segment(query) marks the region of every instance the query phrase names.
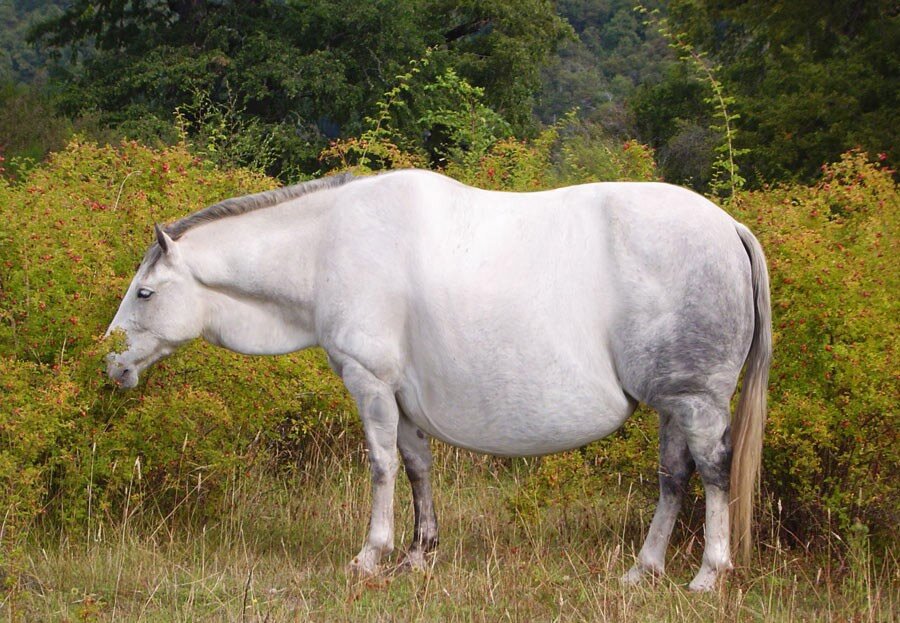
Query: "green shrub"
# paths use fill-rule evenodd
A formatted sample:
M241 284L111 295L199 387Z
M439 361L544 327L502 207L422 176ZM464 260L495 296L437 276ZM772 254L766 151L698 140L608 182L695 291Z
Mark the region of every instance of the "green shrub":
M559 166L561 177L569 183L581 183L601 181L653 181L659 178L652 148L635 141L627 141L623 143L611 139L602 132L600 128L589 126L575 126L572 133L562 139L560 148L561 156Z
M103 356L112 346L99 342L152 236L152 223L170 221L221 199L274 187L274 180L244 171L222 171L196 159L182 147L153 151L132 142L105 148L76 139L17 184L0 184L0 383L4 397L0 409L0 486L13 526L41 517L63 522L82 521L88 512L113 512L129 492L136 474L140 474L142 495L149 496L165 515L180 504L188 491L198 500L216 495L230 470L240 468L290 419L294 445L301 444L308 435L353 411L351 403L318 351L277 358L245 358L198 342L154 367L138 390L116 393L103 376Z
M560 507L565 512L575 502L585 498L593 482L592 474L582 454L576 450L542 457L536 463L536 467L527 472L525 480L506 501L511 510L526 523L534 520L541 511L548 507Z
M0 489L4 505L3 513L9 518L8 529L15 530L19 525L19 520L35 518L42 513L48 487L47 482L49 476L66 462L65 453L57 452L61 447L65 447L80 419L84 417L78 398L78 388L67 375L37 364L4 356L0 358L0 393L3 397L3 404L0 408Z
M801 534L816 533L831 516L838 527L849 528L857 518L882 535L890 535L900 511L900 486L896 477L900 456L896 354L900 332L900 288L900 198L890 172L867 160L866 154L855 151L845 154L839 163L822 167L822 180L812 187L790 186L737 195L731 205L734 214L754 230L767 253L771 278L775 345L764 453L764 486L782 502L792 527Z

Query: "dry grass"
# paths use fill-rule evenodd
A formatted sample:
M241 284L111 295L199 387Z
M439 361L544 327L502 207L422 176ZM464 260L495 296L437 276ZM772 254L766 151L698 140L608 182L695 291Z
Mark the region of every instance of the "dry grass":
M851 564L839 573L816 565L808 553L798 554L773 545L764 546L753 572L733 575L714 595L687 594L685 585L699 562L700 540L682 527L670 552L670 576L649 587L623 588L617 579L631 563L649 518L648 500L628 492L627 484L561 508L553 507L528 520L515 516L508 501L517 492L519 471L504 463L443 447L438 450L435 474L443 541L430 573L390 574L362 582L346 575L343 567L362 542L368 507L367 476L357 451L351 459L322 456L306 471L280 480L257 473L235 477L217 516L204 522L190 515L190 496L176 517L155 517L152 508L132 507L120 518L93 519L89 535L32 535L16 550L7 572L7 590L0 606L0 616L15 621L628 621L895 621L900 604L897 561L884 562L877 568L863 545L847 558ZM398 486L398 548L411 534L408 486Z

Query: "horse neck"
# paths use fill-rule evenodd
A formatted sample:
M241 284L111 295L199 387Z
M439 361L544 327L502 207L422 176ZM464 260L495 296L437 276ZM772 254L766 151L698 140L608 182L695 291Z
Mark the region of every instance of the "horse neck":
M207 298L208 319L204 337L211 342L239 352L251 354L275 354L294 351L314 344L314 297L318 256L326 223L327 210L321 205L286 206L282 205L206 224L185 236L191 245L191 266L197 280L204 288Z

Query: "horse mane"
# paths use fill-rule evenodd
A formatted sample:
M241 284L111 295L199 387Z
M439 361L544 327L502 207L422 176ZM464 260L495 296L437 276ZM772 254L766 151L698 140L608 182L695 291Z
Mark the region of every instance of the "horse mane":
M276 205L321 190L342 186L356 178L350 173L343 173L338 175L317 179L289 186L239 197L230 198L209 206L166 226L164 230L173 240L177 240L187 231L202 224Z
M358 178L350 173L342 173L337 175L326 177L272 190L227 199L207 207L162 227L166 234L174 240L178 240L187 231L203 224L269 207L322 190L330 189L342 186ZM145 262L152 264L161 257L161 249L155 241L145 256Z

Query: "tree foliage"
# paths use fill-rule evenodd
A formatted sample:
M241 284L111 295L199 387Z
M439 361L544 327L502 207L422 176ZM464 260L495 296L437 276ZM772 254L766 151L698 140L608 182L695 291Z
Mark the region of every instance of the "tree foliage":
M675 26L722 67L721 77L728 93L734 96L741 117L738 146L748 151L740 158L744 170L758 185L762 180L813 179L821 163L836 160L840 153L857 145L873 153L888 153L888 162L895 166L900 124L900 82L896 73L900 62L900 14L895 3L884 0L860 0L825 3L808 1L756 0L676 0L668 6Z
M27 43L27 32L36 24L57 16L62 12L60 6L62 2L58 0L0 0L0 84L30 83L36 81L46 79L50 65L47 53Z
M545 123L552 123L577 106L583 119L601 124L618 138L633 138L632 127L627 112L627 102L638 85L658 81L672 60L672 55L663 39L655 29L647 27L633 9L634 3L627 0L559 0L558 11L572 26L575 36L565 40L551 63L544 70L544 82L536 112Z
M269 171L316 170L316 156L329 139L359 133L365 115L411 59L420 58L433 47L432 62L439 72L451 67L475 86L490 85L487 102L521 132L530 128L531 93L536 89L540 68L566 29L548 0L511 1L384 0L362 3L341 0L247 1L175 0L164 2L113 0L100 7L91 1L77 0L60 16L38 25L33 34L35 40L75 55L78 42L90 41L94 49L72 70L71 83L63 92L60 105L70 115L96 108L107 121L138 137L162 132L179 106L190 123L189 104L201 97L218 106L230 106L232 115L257 120L278 157Z

